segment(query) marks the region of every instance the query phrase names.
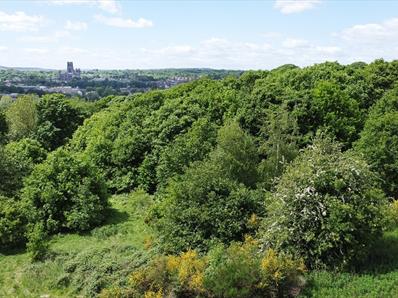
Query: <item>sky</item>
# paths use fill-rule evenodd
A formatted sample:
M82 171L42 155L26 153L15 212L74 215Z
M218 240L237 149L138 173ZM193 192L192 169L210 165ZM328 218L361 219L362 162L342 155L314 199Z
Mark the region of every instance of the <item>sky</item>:
M238 0L157 1L139 0L0 0L0 65L11 67L35 67L59 69L66 68L66 61L73 61L75 66L84 69L132 69L201 67L222 69L270 69L290 63L300 66L305 66L326 61L336 61L347 64L357 61L370 62L379 58L390 60L398 59L398 0L355 0L264 0L260 1Z

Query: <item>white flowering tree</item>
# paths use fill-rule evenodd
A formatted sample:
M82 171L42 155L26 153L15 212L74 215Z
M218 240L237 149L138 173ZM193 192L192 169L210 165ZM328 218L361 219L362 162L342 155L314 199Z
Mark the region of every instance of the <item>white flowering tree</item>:
M332 267L344 267L364 255L369 245L380 236L385 224L383 213L385 209L386 200L383 192L379 189L377 176L371 172L368 166L363 160L349 152L342 153L339 145L325 139L318 139L299 156L287 169L276 186L275 192L270 196L268 215L264 221L262 235L264 245L287 251L303 258L309 267L327 266Z

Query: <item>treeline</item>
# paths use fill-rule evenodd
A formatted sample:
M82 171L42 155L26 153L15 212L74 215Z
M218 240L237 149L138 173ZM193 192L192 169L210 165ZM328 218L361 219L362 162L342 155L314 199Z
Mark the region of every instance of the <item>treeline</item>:
M346 66L329 62L304 68L288 65L269 71L252 71L218 80L204 78L163 91L155 91L123 97L108 97L94 104L70 101L60 96L22 97L15 102L1 103L5 107L0 122L4 145L0 151L1 170L0 243L2 247L27 246L35 259L46 258L46 239L55 233L87 230L101 223L106 216L108 194L123 193L141 189L154 195L155 203L147 210L147 223L157 231L157 256L130 275L128 284L102 291L102 297L159 297L172 295L180 297L254 297L294 295L304 284L302 276L305 271L320 268L346 269L355 267L366 260L369 249L394 222L394 199L398 194L398 61L388 62L378 60L370 64L356 63Z

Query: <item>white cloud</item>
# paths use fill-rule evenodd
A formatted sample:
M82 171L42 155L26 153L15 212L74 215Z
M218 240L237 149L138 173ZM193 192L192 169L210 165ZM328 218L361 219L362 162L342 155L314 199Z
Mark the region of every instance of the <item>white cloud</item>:
M113 0L97 0L97 1L99 8L103 10L111 13L115 13L120 12L120 7L119 3Z
M276 0L274 6L277 9L284 14L289 14L302 12L313 8L317 5L321 3L321 1L319 0Z
M44 21L44 17L40 16L32 15L28 15L24 12L18 11L13 14L9 14L0 10L0 31L13 31L17 32L32 31L37 31L39 27L43 25Z
M91 51L82 48L70 47L63 47L59 49L58 52L63 55L68 55L85 54L89 54L90 52Z
M354 25L332 35L336 40L340 42L341 48L340 54L345 53L345 57L346 61L351 62L361 60L367 62L369 62L381 57L387 60L397 59L398 37L398 18L393 18L383 21L374 23L360 24Z
M28 53L42 55L46 54L50 51L48 49L42 48L25 48L27 49L23 49Z
M340 35L343 39L348 41L365 42L373 42L383 40L390 40L398 38L398 18L394 18L388 20L381 23L373 23L356 25L349 28L343 30Z
M32 35L19 37L17 40L21 42L40 43L52 43L57 42L66 38L72 37L69 31L63 30L61 31L56 31L50 34L46 35Z
M57 5L82 5L93 6L97 7L102 10L113 14L118 13L122 10L121 9L119 2L115 0L50 0L46 2Z
M65 25L64 28L67 30L78 31L82 31L87 30L88 26L87 27L87 23L78 21L72 21L68 20Z
M170 46L159 49L153 49L155 50L150 49L142 48L142 52L145 53L153 54L170 55L179 55L190 54L194 53L194 48L188 45L181 45L179 46Z
M0 46L0 51L4 51L8 49L8 47L4 46Z
M309 45L309 43L307 40L291 38L288 38L283 41L282 45L287 48L300 48L305 47Z
M335 46L316 46L315 49L320 53L332 55L341 53L342 51L343 50L339 47Z
M121 28L135 28L135 29L152 27L153 26L153 22L149 20L143 18L139 18L139 19L135 21L135 20L127 18L113 17L108 17L101 15L96 15L95 18L99 22L109 26Z

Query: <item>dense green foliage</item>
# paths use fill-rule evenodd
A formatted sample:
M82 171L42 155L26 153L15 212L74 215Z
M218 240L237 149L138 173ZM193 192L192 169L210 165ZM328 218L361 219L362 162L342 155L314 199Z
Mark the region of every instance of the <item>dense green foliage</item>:
M18 245L23 245L26 240L27 210L20 201L15 201L6 197L0 196L0 248L14 247Z
M347 269L360 271L374 263L383 264L389 254L380 257L383 230L396 227L397 219L397 157L398 63L378 60L370 64L360 63L345 65L330 62L303 68L287 65L268 71L252 71L218 80L203 78L162 91L153 91L125 96L109 96L94 103L60 95L4 97L0 100L0 138L0 244L2 251L13 254L12 249L28 249L30 259L38 261L23 272L5 293L9 296L43 295L38 289L26 294L21 288L37 288L55 295L114 297L123 296L229 297L296 296L303 288L301 258L310 270L307 294L322 293L315 288L333 275L340 281L348 276L360 281L359 273L341 272ZM28 283L26 277L41 273L49 281L42 286ZM131 201L129 195L115 196L111 203L119 210L108 210L108 194L126 193L138 190ZM23 253L4 260L19 260L26 265L27 254ZM337 272L324 274L317 269L331 267ZM390 275L376 270L381 282ZM391 276L395 277L396 265L391 261ZM11 270L0 265L0 286L2 271ZM126 74L121 72L114 74L121 78ZM393 252L395 245L387 245ZM13 278L4 273L8 281Z
M1 182L0 187L0 194L12 197L18 194L23 185L23 179L29 175L35 165L40 163L46 158L46 151L41 147L40 143L32 139L21 139L21 140L8 143L4 148L0 148L0 174L1 172L0 179Z
M8 124L6 120L6 116L2 110L0 110L0 144L1 144L5 142L5 138L8 132Z
M370 244L379 238L385 225L385 213L386 203L383 192L378 188L377 178L370 170L367 164L350 152L341 153L339 147L328 140L320 139L302 153L287 169L276 186L276 190L269 199L268 214L264 221L262 236L264 245L290 252L303 258L310 267L325 265L333 267L345 266L364 257Z
M154 211L155 223L160 231L163 246L167 251L180 252L192 248L207 250L210 246L218 241L228 243L233 240L242 240L244 235L253 231L253 226L249 220L263 214L262 192L251 189L256 183L257 152L251 137L245 133L235 124L229 124L220 130L217 141L218 145L210 154L209 158L202 161L191 164L184 174L174 180L166 189L163 194L164 198Z
M356 147L362 154L372 168L379 173L383 180L383 188L387 195L396 198L398 197L398 110L398 87L387 93L383 98L378 101L372 109L363 129L360 140L356 143Z
M47 148L52 150L66 143L78 126L81 125L84 119L77 109L73 107L66 101L64 96L58 95L48 95L42 97L38 102L36 106L38 115L37 126L37 133L36 131L37 139Z
M56 233L63 230L78 231L86 231L104 220L108 196L106 188L102 179L97 172L97 170L88 163L78 157L63 149L58 149L49 155L45 162L35 167L31 175L26 179L24 187L22 191L22 200L26 201L31 207L31 212L35 221L43 222L44 230L49 233Z
M14 140L19 139L25 137L31 137L34 133L37 123L36 98L31 96L20 96L16 101L12 103L6 111L7 122L8 122L10 138Z
M187 133L194 123L204 117L211 123L218 125L222 122L224 115L236 100L233 89L225 82L212 81L208 79L203 79L192 83L161 92L157 91L138 96L127 97L125 101L114 105L96 114L78 129L72 141L72 149L81 151L100 168L107 180L110 188L115 191L127 191L139 186L153 192L159 183L164 183L163 176L158 178L163 180L158 182L157 169L159 162L159 156L177 136ZM206 147L199 150L203 152L209 151L207 144L199 144ZM200 158L203 153L198 156L192 154L192 159ZM185 160L183 165L187 166L190 160Z
M11 184L8 189L15 193L21 189L23 185L23 179L29 175L32 171L35 165L42 163L45 159L47 154L46 150L42 148L41 144L37 141L33 139L21 139L21 140L8 143L4 148L4 158L8 160L11 164L12 169L12 173L9 174L8 178L12 179L13 183L12 187Z

